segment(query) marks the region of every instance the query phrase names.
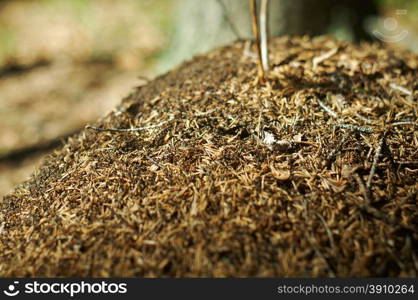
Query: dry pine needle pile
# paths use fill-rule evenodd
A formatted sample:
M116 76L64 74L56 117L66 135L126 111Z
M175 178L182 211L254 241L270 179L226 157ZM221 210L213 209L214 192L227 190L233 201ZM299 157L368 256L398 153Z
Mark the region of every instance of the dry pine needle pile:
M413 53L366 44L357 46L321 37L313 40L306 38L284 38L273 40L270 46L271 68L266 86L258 86L255 51L244 41L199 57L137 89L106 117L74 137L47 159L39 172L0 203L0 276L177 276L418 276L418 211L417 207L418 177L417 82L418 56Z

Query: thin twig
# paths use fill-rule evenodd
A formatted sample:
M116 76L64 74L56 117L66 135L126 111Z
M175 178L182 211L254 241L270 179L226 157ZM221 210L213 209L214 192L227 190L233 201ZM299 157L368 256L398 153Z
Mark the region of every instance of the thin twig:
M320 105L322 109L332 117L338 120L340 119L340 118L336 112L335 112L329 107L324 103L321 100L317 99L318 104Z
M257 17L257 11L256 0L249 0L251 10L252 20L252 26L253 34L255 38L257 52L258 60L258 66L257 64L258 70L258 78L261 83L265 83L265 73L263 68L261 51L260 42L260 32Z
M361 211L366 213L379 220L383 221L383 222L396 228L399 226L399 227L404 228L410 230L414 230L408 226L405 226L396 222L388 217L387 215L369 204L367 200L360 203L358 201L354 202ZM365 188L360 187L362 191L364 197L366 197L366 194L364 194ZM364 183L363 186L364 187Z
M366 187L369 189L371 185L372 179L374 175L379 158L381 154L382 150L386 135L387 132L384 132L379 142L379 144L376 150L376 152L373 161L369 176L368 180L367 181Z
M217 0L222 9L224 17L230 28L235 36L238 40L242 40L242 37L239 32L237 28L234 23L233 23L226 7L223 1L221 0Z
M100 132L134 132L147 130L159 127L163 125L169 121L163 121L165 122L158 123L158 124L140 127L124 128L100 128L89 125L88 125L84 128L94 130Z
M362 205L365 207L368 206L371 202L370 195L370 191L366 185L365 184L361 176L357 173L356 174L355 172L354 177L358 184L360 190L363 195L365 202L366 203Z
M338 52L338 47L336 47L320 55L315 57L312 59L313 67L314 71L317 68L318 64L328 59L334 55Z
M371 215L375 218L384 221L384 222L393 226L397 226L399 225L395 221L390 219L386 214L380 211L371 205L370 192L369 188L365 185L363 180L361 176L357 173L356 174L355 172L354 177L358 183L360 190L362 193L365 201L361 203L357 203L358 207L363 211ZM401 225L403 228L404 226Z
M412 95L412 91L409 90L405 88L394 83L391 83L390 82L389 87L402 93L406 95L410 96Z
M268 11L268 0L261 0L260 15L260 27L261 49L261 55L263 68L265 72L269 72L269 67L268 46L268 15L267 17Z
M375 131L371 128L365 127L361 127L356 125L348 124L342 123L344 124L331 124L334 126L339 128L344 129L350 130L357 131L364 133L372 133Z
M397 126L410 125L414 126L418 126L418 123L417 122L409 121L398 121L400 122L395 122L388 125L392 127Z
M164 164L160 163L151 157L147 156L146 157L147 159L155 165L161 168L167 168Z

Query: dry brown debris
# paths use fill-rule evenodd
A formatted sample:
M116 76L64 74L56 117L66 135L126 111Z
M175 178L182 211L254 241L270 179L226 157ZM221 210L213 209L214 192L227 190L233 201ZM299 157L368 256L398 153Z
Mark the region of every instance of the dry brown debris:
M1 202L0 229L0 276L7 276L252 276L418 276L418 218L417 199L418 183L417 78L418 58L416 54L370 45L355 46L321 37L313 40L306 38L282 38L271 41L271 68L267 86L254 86L256 74L255 59L245 54L243 42L198 57L135 91L116 110L93 126L104 129L143 128L124 132L87 129L49 157L40 171ZM325 57L332 49L339 49L333 55Z

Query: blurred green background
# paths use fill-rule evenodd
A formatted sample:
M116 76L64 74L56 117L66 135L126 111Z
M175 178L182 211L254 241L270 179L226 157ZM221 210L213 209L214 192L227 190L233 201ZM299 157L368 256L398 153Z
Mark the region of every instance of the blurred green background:
M142 61L137 63L148 63L148 59L152 57L165 46L166 35L164 33L171 25L170 12L172 1L168 0L127 0L119 1L97 0L0 0L0 64L11 62L29 63L41 59L47 59L53 56L82 60L87 57L98 58L119 58L128 52L135 53L136 59Z
M128 52L134 54L137 64L151 64L155 62L169 45L170 37L175 29L175 19L176 7L184 0L127 0L119 1L97 0L0 0L0 66L11 61L28 63L55 55L83 60L87 57L115 57L120 58ZM418 34L418 1L410 0L368 0L375 2L381 10L383 16L392 16L400 9L408 11L406 15L397 16L403 26L408 27L413 34ZM330 31L340 38L351 39L350 35L337 23ZM215 0L200 2L199 6L204 6L206 2ZM412 34L410 38L416 37Z

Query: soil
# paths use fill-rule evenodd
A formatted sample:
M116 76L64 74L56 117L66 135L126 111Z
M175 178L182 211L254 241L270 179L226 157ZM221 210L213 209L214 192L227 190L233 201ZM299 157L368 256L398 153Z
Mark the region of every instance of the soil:
M271 41L270 50L272 67L266 85L258 85L255 57L247 42L240 42L196 58L138 88L108 115L66 142L64 146L50 155L38 172L4 199L0 206L0 276L188 277L355 276L413 277L418 275L418 182L417 80L418 54L371 44L353 45L323 37L313 39L285 37Z

